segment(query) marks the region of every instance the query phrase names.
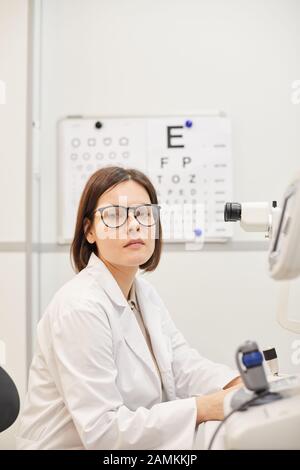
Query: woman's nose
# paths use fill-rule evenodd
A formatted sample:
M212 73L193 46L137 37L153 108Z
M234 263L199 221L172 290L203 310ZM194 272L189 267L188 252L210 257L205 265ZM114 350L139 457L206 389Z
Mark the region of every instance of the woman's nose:
M128 229L129 231L134 230L138 230L140 229L140 225L136 218L135 218L133 213L129 211L128 216Z

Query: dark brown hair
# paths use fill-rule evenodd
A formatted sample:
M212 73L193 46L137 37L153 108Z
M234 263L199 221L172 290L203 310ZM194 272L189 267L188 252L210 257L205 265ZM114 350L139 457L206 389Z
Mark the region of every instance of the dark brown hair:
M139 170L133 169L127 169L116 166L104 167L92 174L86 184L81 197L78 210L74 237L71 246L71 262L75 271L79 272L87 266L92 251L97 255L97 248L96 243L90 244L87 240L85 234L87 230L92 224L94 215L93 212L96 208L97 201L104 192L122 182L132 180L138 183L145 188L150 198L151 203L156 204L158 202L155 188L147 176ZM151 271L155 270L160 260L162 245L162 234L161 223L159 219L158 234L158 238L155 239L155 248L153 254L144 264L139 267L145 271Z

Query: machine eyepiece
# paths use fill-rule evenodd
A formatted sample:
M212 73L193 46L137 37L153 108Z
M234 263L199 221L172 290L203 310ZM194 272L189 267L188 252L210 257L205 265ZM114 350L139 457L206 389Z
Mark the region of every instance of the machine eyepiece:
M240 203L232 202L228 202L225 204L224 211L224 221L226 222L230 221L231 222L241 220L241 216L242 208Z

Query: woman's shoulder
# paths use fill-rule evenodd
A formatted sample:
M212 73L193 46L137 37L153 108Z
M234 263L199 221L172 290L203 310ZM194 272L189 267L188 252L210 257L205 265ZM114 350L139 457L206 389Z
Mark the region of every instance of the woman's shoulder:
M101 288L101 284L95 282L95 279L88 275L87 271L84 268L82 271L75 275L68 281L59 288L46 308L45 313L52 315L61 312L71 312L95 311L100 312L104 309L106 297L103 288Z

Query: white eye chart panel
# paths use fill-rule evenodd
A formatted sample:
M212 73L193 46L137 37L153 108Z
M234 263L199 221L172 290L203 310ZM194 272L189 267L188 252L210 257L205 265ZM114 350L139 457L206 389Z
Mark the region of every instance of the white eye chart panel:
M209 242L218 241L225 241L232 237L232 224L225 224L223 216L225 202L232 200L232 178L231 131L229 118L221 115L201 116L184 116L129 118L94 117L96 118L70 117L58 122L59 213L59 226L58 243L70 243L73 237L79 200L85 184L91 174L104 166L115 165L140 169L149 176L157 191L160 205L164 242L188 242L199 241L199 237Z

